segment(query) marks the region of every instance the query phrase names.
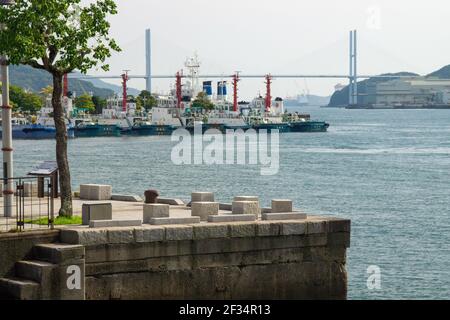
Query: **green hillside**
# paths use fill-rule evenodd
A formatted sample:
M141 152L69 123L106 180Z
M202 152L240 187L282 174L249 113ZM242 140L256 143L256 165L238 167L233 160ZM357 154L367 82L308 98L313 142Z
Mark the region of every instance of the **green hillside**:
M44 88L52 84L52 79L50 74L45 71L32 68L28 66L19 65L19 66L10 66L10 80L12 85L18 86L30 91L38 93ZM91 82L72 79L69 82L69 91L76 92L77 95L81 95L85 93L91 93L96 96L99 96L104 98L109 97L114 94L114 91L110 89L96 87Z

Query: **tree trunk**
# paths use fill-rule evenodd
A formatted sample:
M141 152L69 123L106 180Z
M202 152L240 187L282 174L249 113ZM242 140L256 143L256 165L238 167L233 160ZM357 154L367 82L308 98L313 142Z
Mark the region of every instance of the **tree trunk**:
M63 75L59 74L53 74L53 89L52 102L54 119L56 130L56 157L59 170L60 195L61 201L61 208L58 215L63 216L70 217L73 215L71 181L67 151L67 147L68 135L65 120L64 110L62 105L63 85Z

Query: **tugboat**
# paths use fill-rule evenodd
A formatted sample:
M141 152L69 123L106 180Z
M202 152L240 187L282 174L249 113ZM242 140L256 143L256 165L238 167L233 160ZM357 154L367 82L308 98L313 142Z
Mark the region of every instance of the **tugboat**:
M321 121L312 121L309 114L300 114L296 112L292 114L286 114L283 119L289 123L291 132L327 132L330 125L328 123Z
M99 124L94 122L82 121L76 125L74 129L75 133L75 137L79 138L86 137L119 137L121 134L121 130L120 126L112 124L111 125L105 124Z

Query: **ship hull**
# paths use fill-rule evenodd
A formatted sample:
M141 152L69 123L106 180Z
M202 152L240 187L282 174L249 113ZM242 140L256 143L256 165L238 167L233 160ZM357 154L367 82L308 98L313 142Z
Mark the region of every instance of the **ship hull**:
M171 135L176 129L177 128L171 125L144 125L140 126L135 126L129 129L122 130L122 134L126 135L141 136L160 136Z
M56 139L56 130L54 127L50 127L38 125L27 125L23 126L14 126L12 129L12 138L20 140L35 140ZM74 138L74 132L73 128L68 128L68 138ZM0 137L2 137L2 133L0 130Z
M254 125L251 127L257 131L266 130L269 132L272 130L277 130L281 133L291 132L290 131L290 125L287 123L269 123L265 124L264 123L260 124Z
M329 124L325 122L315 121L307 121L303 122L299 122L291 123L290 126L290 131L293 132L327 132L328 128L329 128Z
M119 126L114 125L95 125L91 126L79 127L75 128L75 137L79 138L90 137L117 137L121 135L121 131Z

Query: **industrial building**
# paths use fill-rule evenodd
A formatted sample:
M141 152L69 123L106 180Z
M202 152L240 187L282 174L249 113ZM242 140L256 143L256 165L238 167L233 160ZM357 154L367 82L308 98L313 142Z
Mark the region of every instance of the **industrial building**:
M419 78L416 77L408 79L408 78L395 79L383 82L367 82L366 93L359 95L361 104L367 106L375 108L416 108L426 107L430 108L435 107L450 107L450 80L443 80L436 78Z

